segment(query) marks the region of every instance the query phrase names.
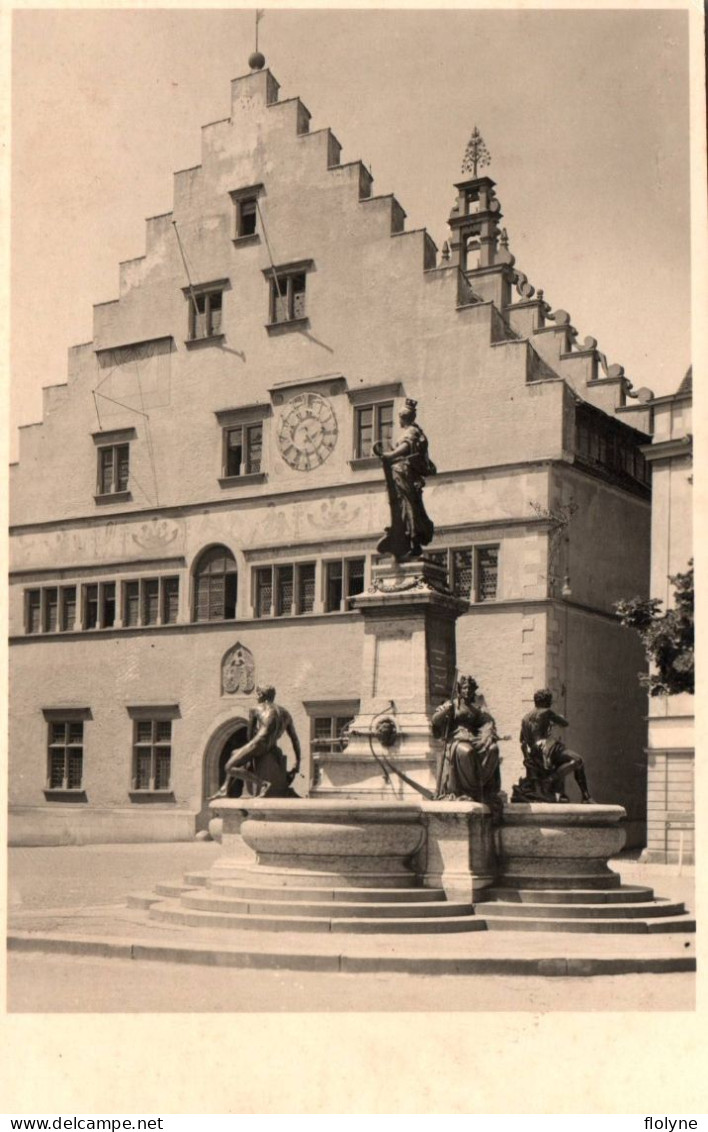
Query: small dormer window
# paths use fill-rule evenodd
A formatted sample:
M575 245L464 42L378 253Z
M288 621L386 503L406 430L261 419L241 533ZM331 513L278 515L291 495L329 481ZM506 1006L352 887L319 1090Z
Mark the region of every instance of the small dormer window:
M133 427L113 430L99 430L91 435L96 449L97 468L94 500L99 504L110 504L130 500L130 478L131 442L136 439L136 431Z
M98 495L105 495L128 492L129 476L129 459L130 447L128 443L107 446L98 448Z
M271 280L271 323L279 323L304 318L306 309L305 305L306 293L306 276L303 272L293 274L280 274L275 278Z
M236 232L237 238L242 238L255 235L257 227L257 202L255 197L250 198L245 198L237 202L237 215Z
M264 269L269 288L269 322L268 327L270 331L290 325L296 327L306 325L307 314L306 303L307 273L314 269L314 263L310 260Z
M259 243L259 213L258 198L263 192L262 184L258 184L231 191L230 195L234 206L234 242Z
M210 337L221 333L222 319L223 294L221 289L194 295L193 301L190 307L190 319L189 336L191 340Z
M223 279L206 284L192 285L182 289L188 308L188 330L187 345L221 337L223 333L223 322L224 294L229 285L229 280Z

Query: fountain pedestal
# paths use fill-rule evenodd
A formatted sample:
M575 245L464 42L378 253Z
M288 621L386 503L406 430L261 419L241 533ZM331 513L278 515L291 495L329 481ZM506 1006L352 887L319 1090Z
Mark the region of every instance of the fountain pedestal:
M402 563L390 559L374 567L371 590L355 598L353 604L364 618L364 641L361 674L352 686L360 688L360 710L349 729L349 742L345 752L315 755L313 798L404 799L420 797L414 788L392 774L387 781L374 754L389 756L399 769L434 793L441 744L433 737L430 722L433 710L451 696L456 662L455 621L469 603L452 595L447 587L445 570L423 558ZM383 746L376 727L386 719L395 725L391 746Z

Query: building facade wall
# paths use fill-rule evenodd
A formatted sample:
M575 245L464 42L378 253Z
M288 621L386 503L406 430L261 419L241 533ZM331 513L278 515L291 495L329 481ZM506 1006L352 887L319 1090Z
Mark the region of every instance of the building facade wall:
M575 413L585 387L590 402L610 395L593 387L596 357L572 350L568 326L535 331L543 316L539 300L529 323L528 303L509 304L509 277L485 280L443 261L425 231L405 231L403 210L393 196L374 197L371 176L361 163L339 164L339 144L329 129L309 133L309 115L298 99L276 102L277 84L265 71L233 82L231 118L204 128L202 164L175 174L174 211L147 221L145 255L120 265L119 299L95 306L94 340L70 350L68 382L45 390L43 422L21 430L20 463L12 468L10 629L12 646L11 801L17 838L104 840L189 836L206 820L205 802L216 749L247 716L255 696L224 691L223 657L238 644L253 658L255 680L275 684L309 752L314 701L342 712L358 700L363 626L355 610L327 611L327 563L364 559L363 586L369 585L376 544L390 516L379 463L356 450L356 419L361 406L387 403L394 418L406 398L415 398L438 473L428 479L424 500L437 529L431 553L499 549L492 597L470 590L471 606L457 624L457 670L473 673L506 741L503 776L508 791L522 772L517 730L536 688L549 684L568 709L578 743L605 783L597 798L634 806L634 722L601 707L630 652L608 622L609 605L627 589L646 591L647 498L586 465L575 467ZM131 797L134 720L150 708L173 709L171 787L159 798ZM49 727L60 712L84 712L84 797L46 797ZM258 569L314 564L314 603L304 615L258 616L255 581ZM197 621L195 575L209 547L223 547L233 556L239 584L232 619ZM124 626L127 586L155 578L180 580L177 606L169 624ZM313 461L293 457L288 415L309 395L326 409L330 440ZM255 422L262 425L262 454L255 474L225 474L225 428ZM77 588L77 621L61 631L32 622L31 594L64 586ZM305 276L304 305L295 319L273 318L273 259L283 279L295 270ZM81 628L83 586L114 584L117 603L112 625ZM129 445L129 476L126 490L102 491L97 475L102 447ZM195 301L211 287L221 298L218 331L200 339L190 329ZM237 229L238 202L244 192L258 199L258 229L244 238ZM488 299L501 288L504 312ZM558 510L572 518L558 533ZM572 602L561 591L571 578ZM187 280L179 242L190 266Z
M655 862L693 861L695 857L694 738L694 695L683 694L650 697L647 758L648 770L647 832L646 859ZM665 610L673 605L673 589L668 578L679 573L685 573L693 553L692 494L692 395L680 392L655 404L652 467L651 595L662 600Z

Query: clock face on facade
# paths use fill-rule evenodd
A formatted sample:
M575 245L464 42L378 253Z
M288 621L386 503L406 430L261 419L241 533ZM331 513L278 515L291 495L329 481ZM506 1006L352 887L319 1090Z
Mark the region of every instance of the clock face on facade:
M318 393L307 392L296 396L287 403L280 418L277 437L279 449L284 460L295 470L308 471L324 463L334 449L338 434L337 420L330 402Z

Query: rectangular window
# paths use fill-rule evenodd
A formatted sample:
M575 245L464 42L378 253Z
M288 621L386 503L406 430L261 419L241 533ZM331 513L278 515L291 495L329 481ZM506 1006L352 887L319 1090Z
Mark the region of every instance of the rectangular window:
M273 616L280 617L310 613L314 611L316 567L314 563L288 564L273 566L257 567L254 572L254 615L258 618Z
M123 583L123 624L128 627L133 626L137 626L140 622L140 583L137 579Z
M351 608L351 599L364 591L365 558L356 558L325 563L325 612L335 612Z
M449 576L452 589L456 596L463 597L471 601L473 589L473 556L470 547L452 550L452 562Z
M82 782L83 756L83 721L50 721L49 726L47 785L48 790L80 790Z
M270 320L272 324L281 323L304 318L306 314L306 272L285 273L281 270L276 269L276 278L271 272L270 279Z
M239 198L235 201L236 209L236 237L239 238L255 235L257 230L257 201L256 196Z
M263 427L261 422L250 425L246 425L225 429L225 464L224 475L229 476L239 476L256 474L261 473L263 440Z
M26 633L54 633L58 631L70 631L75 628L76 612L76 586L58 587L53 586L40 589L27 590L25 594L26 620Z
M40 633L41 628L41 589L34 589L26 592L26 628L28 634Z
M145 625L154 625L158 623L159 615L159 579L145 579L142 583L142 623Z
M498 584L498 564L499 546L488 546L456 548L426 552L426 557L446 569L449 587L456 596L465 598L470 601L479 602L496 600Z
M116 616L116 587L114 582L84 584L82 588L82 628L86 630L98 628L110 628L115 624Z
M60 625L61 631L70 631L75 628L76 616L76 586L62 587L60 591Z
M133 768L133 787L134 791L152 792L169 790L171 770L171 719L134 719Z
M187 294L189 305L189 339L194 340L211 337L221 334L222 324L223 288L195 292L188 289Z
M258 567L255 572L255 617L260 618L270 616L273 602L273 572L271 567Z
M377 441L382 443L385 449L390 447L393 431L393 401L358 406L355 411L355 458L365 458L373 455L373 444Z
M498 575L498 556L499 550L498 546L476 548L476 598L477 602L493 601L497 598Z
M134 579L123 583L123 626L128 627L175 623L178 617L179 597L179 577L174 577Z
M179 577L162 578L162 622L165 624L172 624L177 622L179 605Z
M312 613L314 609L315 591L315 563L298 565L296 569L297 575L296 614Z
M311 754L339 754L344 750L343 731L353 721L354 715L346 715L342 716L336 715L328 716L318 715L311 718Z
M57 587L48 587L43 592L44 603L43 620L43 632L56 632L58 627L58 606L59 596Z
M293 610L294 584L294 577L293 566L280 566L276 568L276 616L290 615Z
M98 448L98 477L97 494L106 495L127 492L129 483L129 444L120 444Z
M88 584L83 586L83 628L89 630L98 627L99 615L99 588L98 584Z

